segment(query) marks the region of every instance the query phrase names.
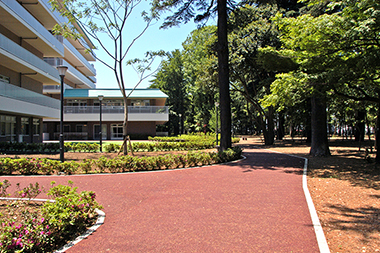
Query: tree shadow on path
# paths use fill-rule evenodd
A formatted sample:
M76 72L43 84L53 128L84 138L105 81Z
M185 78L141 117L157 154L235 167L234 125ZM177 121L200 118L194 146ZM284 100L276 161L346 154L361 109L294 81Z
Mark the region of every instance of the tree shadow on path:
M267 151L262 151L258 149L252 149L252 145L249 149L245 149L242 154L247 158L237 163L229 165L235 167L237 166L243 169L242 173L252 172L256 170L280 170L286 173L302 174L305 160L303 159L283 154Z

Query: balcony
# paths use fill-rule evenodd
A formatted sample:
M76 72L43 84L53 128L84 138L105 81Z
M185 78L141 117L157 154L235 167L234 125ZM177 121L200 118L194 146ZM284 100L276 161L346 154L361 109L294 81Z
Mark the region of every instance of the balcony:
M40 21L47 30L52 30L54 26L58 23L58 24L67 23L68 21L67 17L62 17L59 12L51 10L51 6L48 0L23 0L21 3L24 7L26 9L35 17ZM80 54L88 61L95 61L95 55L91 53L86 53L85 50L93 47L90 41L87 37L83 37L86 39L80 38L77 40L68 39L73 46L76 50L80 50ZM66 51L65 56L66 58Z
M78 50L66 39L63 40L63 41L65 49L65 58L78 68L80 68L80 71L87 76L94 76L96 75L96 71L93 65L88 62L82 54L80 54Z
M0 81L0 111L4 112L15 113L40 117L53 118L59 119L60 109L60 101L43 95L11 84Z
M169 113L167 106L128 106L128 121L147 121L164 122L168 121ZM84 121L99 121L100 115L99 106L64 106L64 117L65 121L83 122ZM124 106L102 106L102 119L105 121L117 121L122 122L124 118Z
M168 114L168 107L166 106L128 106L128 113L131 114L137 113L158 114ZM100 106L65 106L64 109L64 113L67 114L75 114L79 113L92 114L99 114L100 110ZM107 114L123 114L124 112L124 106L102 106L102 113Z
M46 85L55 85L60 84L60 78L57 70L41 59L22 47L15 43L11 40L4 36L5 35L0 34L0 59L1 57L0 65L5 66L10 69L16 72L23 74L28 74L29 77L38 81Z
M44 85L43 88L43 94L60 94L61 86L59 85ZM64 84L64 88L65 90L69 89L73 89L72 87L66 84Z
M95 84L87 77L75 68L65 60L58 58L46 58L43 60L51 66L55 68L60 65L63 65L68 67L68 69L65 76L65 80L68 80L74 84L77 85L77 88L91 89L95 88Z
M63 60L63 65L68 66L68 69L66 73L65 79L67 79L69 80L78 86L78 88L90 89L94 89L95 88L95 84L91 81L84 75L76 69L70 64L67 61Z
M62 44L38 21L21 5L17 1L11 0L0 0L0 23L9 30L16 35L36 49L42 53L44 57L64 57L64 48Z

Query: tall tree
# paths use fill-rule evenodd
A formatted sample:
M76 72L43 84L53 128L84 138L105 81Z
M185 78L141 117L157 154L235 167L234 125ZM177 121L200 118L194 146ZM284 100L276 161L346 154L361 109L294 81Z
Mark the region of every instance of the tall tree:
M141 20L143 24L140 31L135 34L131 34L128 27L135 23L128 23L128 19L135 13L137 8L142 2L142 0L130 0L126 1L122 0L91 0L87 1L79 0L49 0L54 10L60 11L61 15L67 18L69 22L62 24L57 24L54 29L55 32L67 37L77 39L81 38L77 30L80 29L91 39L97 44L98 48L87 49L94 53L97 60L113 71L119 88L123 96L124 106L123 137L126 138L128 133L128 114L127 99L136 87L145 79L152 75L155 71L151 71L152 64L156 57L165 54L162 52L147 52L146 57L144 60L136 59L128 60L127 56L133 46L136 42L158 18L157 12L153 11L148 12L144 11L141 14ZM137 71L139 76L139 80L135 85L131 92L127 93L125 81L124 70L127 64L132 65ZM106 53L107 58L100 58L93 52L99 48ZM124 153L127 154L127 145L124 145Z
M191 111L192 117L187 117L187 126L191 129L198 131L209 130L208 125L210 117L211 117L210 110L214 108L214 101L216 100L218 91L217 90L218 84L213 75L210 77L208 72L209 66L212 68L212 72L215 72L217 68L217 64L214 65L215 61L214 53L214 46L217 39L215 32L216 32L216 26L206 26L193 31L183 44L183 50L184 72L186 84L189 88L188 90L191 95Z
M169 120L167 124L169 127L169 132L175 135L181 134L183 132L184 126L183 122L185 117L186 107L189 105L188 100L187 90L187 86L185 82L183 69L184 69L182 57L182 53L178 49L173 51L168 55L168 59L162 62L162 64L160 68L152 82L150 88L158 88L169 96L166 102L170 109Z
M265 145L272 145L274 142L274 109L272 105L264 107L260 101L264 96L270 92L270 85L275 79L275 74L286 69L290 70L296 66L292 61L274 54L270 57L272 61L277 63L276 66L264 64L260 57L259 49L268 46L279 49L281 45L278 31L271 21L279 9L270 5L251 6L245 5L233 12L229 21L230 60L231 84L234 91L241 93L252 106L257 114L257 120L264 135Z
M177 9L174 14L168 17L162 27L169 27L188 22L193 19L198 22L207 20L216 13L218 17L217 25L218 27L217 33L218 37L217 47L218 63L218 75L220 107L221 123L221 136L220 149L223 150L230 148L232 144L231 141L231 112L229 84L229 75L228 48L227 31L228 7L233 7L233 1L221 0L213 1L175 0L165 0L163 1L155 0L155 9L163 11L173 9ZM201 14L196 14L197 11Z

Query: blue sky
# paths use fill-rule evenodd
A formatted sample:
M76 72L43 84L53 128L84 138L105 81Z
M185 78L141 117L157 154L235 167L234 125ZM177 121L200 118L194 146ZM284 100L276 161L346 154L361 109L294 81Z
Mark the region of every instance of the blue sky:
M171 52L176 49L182 49L182 44L190 34L196 27L197 25L192 22L191 23L183 24L179 27L175 27L166 29L158 29L162 22L162 19L153 26L148 29L145 33L133 46L126 59L143 58L146 51L155 51L162 50ZM110 69L104 66L101 62L98 61L94 63L97 73L97 81L96 88L118 88L114 74ZM144 23L140 18L141 10L137 10L136 15L130 18L127 24L127 34L126 38L133 39L137 33L139 33ZM129 66L125 68L124 74L126 83L126 87L130 88L135 86L139 79L135 71ZM102 59L106 59L105 53L100 49L96 51L96 55ZM139 88L145 88L150 85L149 78L139 85ZM126 41L125 46L129 45L131 41ZM160 61L158 58L155 65L156 67ZM163 15L164 18L167 15Z

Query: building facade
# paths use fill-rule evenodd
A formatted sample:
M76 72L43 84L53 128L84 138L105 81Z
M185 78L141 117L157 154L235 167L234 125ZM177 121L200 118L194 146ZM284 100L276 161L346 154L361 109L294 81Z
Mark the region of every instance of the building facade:
M124 103L120 89L67 89L64 94L64 140L99 140L100 134L100 103L99 96L102 96L102 138L106 140L117 140L123 138ZM169 118L168 107L164 105L168 96L158 89L135 89L130 95L128 99L128 133L131 137L138 139L156 135L156 126L167 122ZM58 119L44 119L44 132L45 140L58 140L60 123ZM127 89L125 94L129 94L132 90Z
M93 46L87 37L75 41L54 35L51 32L55 24L67 21L56 12L51 11L48 0L25 0L21 1L9 0L0 0L0 141L39 142L43 141L43 126L42 119L58 119L60 110L59 92L60 88L60 78L56 66L63 65L68 67L65 79L65 89L72 89L79 88L94 89L96 72L94 66L88 61L95 61L95 56L84 51Z

